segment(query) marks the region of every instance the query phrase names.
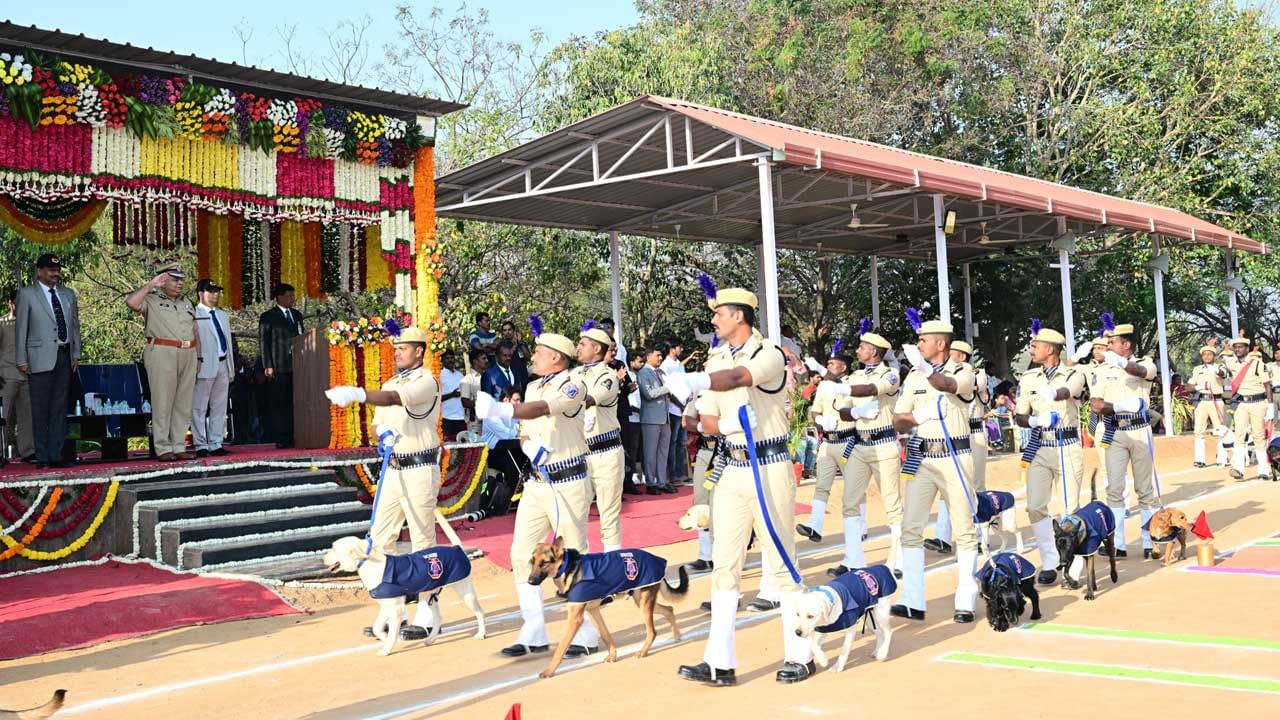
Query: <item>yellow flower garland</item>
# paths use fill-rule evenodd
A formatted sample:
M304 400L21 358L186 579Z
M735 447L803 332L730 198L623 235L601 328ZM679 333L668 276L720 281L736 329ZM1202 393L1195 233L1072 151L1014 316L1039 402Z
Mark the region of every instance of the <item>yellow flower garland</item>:
M82 535L69 545L53 552L35 551L25 548L19 551L22 556L29 559L43 561L49 561L62 559L83 548L97 532L114 503L119 487L119 481L112 481L104 501L93 521ZM0 541L11 547L19 544L7 535L0 535Z
M382 343L364 345L364 370L363 387L367 390L377 390L381 388L381 361ZM375 407L369 404L362 404L363 412L363 419L365 426L370 428L370 435L372 436L373 419Z
M482 477L487 465L487 458L489 451L488 445L482 446L482 454L474 474L470 481L469 487L455 504L444 508L437 508L445 517L461 509L469 500L478 488L480 478ZM442 466L441 470L442 476L442 481L446 469Z

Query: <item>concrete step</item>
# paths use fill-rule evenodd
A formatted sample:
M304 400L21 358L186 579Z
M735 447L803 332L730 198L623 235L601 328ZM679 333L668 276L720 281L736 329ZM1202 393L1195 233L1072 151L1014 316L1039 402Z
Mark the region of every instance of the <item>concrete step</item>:
M240 574L286 582L296 580L321 580L335 582L359 581L355 575L337 574L330 574L322 561L323 551L298 555L264 558L226 563L209 570L209 572ZM196 572L201 572L203 568L191 568Z
M356 501L350 501L321 506L305 506L275 510L264 513L254 513L204 518L189 518L159 523L160 541L160 560L166 564L177 565L180 556L179 549L183 544L211 540L224 540L249 535L256 535L331 524L343 524L363 521L367 524L370 517L370 506Z
M199 543L183 546L181 556L181 567L193 569L210 566L220 569L227 563L315 554L317 558L332 545L333 541L346 536L363 535L368 528L367 522L357 524L333 525L303 530L295 534L283 535L276 534L243 538L232 542L202 547Z
M315 484L328 481L336 483L336 474L331 470L324 469L314 471L300 470L256 472L225 477L176 479L135 484L129 483L121 487L121 493L130 493L138 502L244 491L296 485Z

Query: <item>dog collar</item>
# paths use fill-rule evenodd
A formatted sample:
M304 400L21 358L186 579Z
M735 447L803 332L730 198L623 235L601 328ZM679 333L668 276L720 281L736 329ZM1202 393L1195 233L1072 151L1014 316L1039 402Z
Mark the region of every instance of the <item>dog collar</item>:
M809 590L811 592L820 592L826 595L834 606L840 603L835 593L827 586L823 585L824 586L818 586Z
M558 578L562 577L567 572L570 559L570 552L566 551L561 563L556 573L553 577Z

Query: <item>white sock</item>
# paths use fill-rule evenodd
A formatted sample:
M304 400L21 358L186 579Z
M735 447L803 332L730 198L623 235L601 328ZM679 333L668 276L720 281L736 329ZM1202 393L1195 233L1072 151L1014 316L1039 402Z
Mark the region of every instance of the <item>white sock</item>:
M906 607L922 611L926 610L924 582L924 551L922 547L904 547L902 551L903 559L903 579L900 585L901 591L900 600Z
M1244 446L1234 448L1232 462L1233 468L1241 473L1243 473L1246 462L1246 455L1247 451Z
M516 581L516 592L523 623L520 629L517 642L529 646L547 645L548 641L543 610L543 602L542 587L531 585L527 582Z
M888 559L888 564L891 569L901 571L902 569L902 554L901 535L902 533L901 526L897 524L892 524L889 526L891 539L890 549Z
M1056 570L1060 562L1060 556L1057 550L1054 535L1051 518L1047 517L1032 524L1032 530L1038 546L1041 560L1041 570Z
M978 554L976 550L957 550L957 569L958 575L955 596L955 610L973 612L975 608L975 603L979 588L974 575Z
M1193 456L1194 462L1203 464L1205 461L1205 441L1203 437L1194 437L1193 452Z
M608 552L616 550L620 550L622 546L620 545L607 544L603 546L603 552Z
M1216 465L1225 465L1227 462L1229 445L1224 445L1220 439L1217 443L1216 460Z
M1269 463L1264 448L1259 448L1255 450L1257 466L1258 477L1269 477Z
M1122 550L1126 549L1127 545L1125 538L1124 523L1127 509L1123 506L1112 506L1111 509L1115 526L1115 546L1117 550Z
M712 539L710 529L700 529L698 532L699 548L698 559L708 561L712 560Z
M1068 576L1074 581L1079 582L1085 563L1084 557L1078 555L1074 557L1068 571Z
M825 513L827 505L826 501L814 499L811 504L811 511L809 521L807 526L821 536L825 518Z
M935 526L935 535L938 540L949 543L951 542L951 523L947 506L945 501L940 501Z
M571 642L571 644L578 645L589 648L594 648L599 646L599 635L589 615L584 614L583 621L581 626Z
M1142 507L1140 510L1141 523L1142 521L1141 538L1143 549L1151 549L1153 546L1148 528L1148 524L1154 513L1150 510Z
M734 633L739 593L735 591L712 591L711 596L711 621L703 659L707 663L714 669L725 670L736 668L736 650Z
M842 563L846 568L860 568L865 566L865 559L862 544L861 535L863 523L859 517L843 518L845 552Z

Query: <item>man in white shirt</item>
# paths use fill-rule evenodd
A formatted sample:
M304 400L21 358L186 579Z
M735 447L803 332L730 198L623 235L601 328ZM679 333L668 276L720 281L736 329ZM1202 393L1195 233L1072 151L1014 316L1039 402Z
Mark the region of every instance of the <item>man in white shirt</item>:
M669 395L668 408L671 437L669 452L668 469L669 483L687 483L689 479L689 466L687 448L687 434L681 421L685 406ZM666 357L658 367L664 380L674 375L686 373L684 363L680 358L684 349L681 343L675 342L666 347Z
M234 374L234 352L228 319L225 312L217 307L223 287L216 285L209 277L199 280L196 290L198 302L195 309L195 322L199 335L197 372L192 404L192 433L197 457L222 456L230 454L223 446L226 426L228 393L230 381Z
M444 440L451 440L467 429L465 411L462 401L461 387L464 377L458 369L459 359L456 352L450 351L442 354L440 380L443 403L442 408Z

